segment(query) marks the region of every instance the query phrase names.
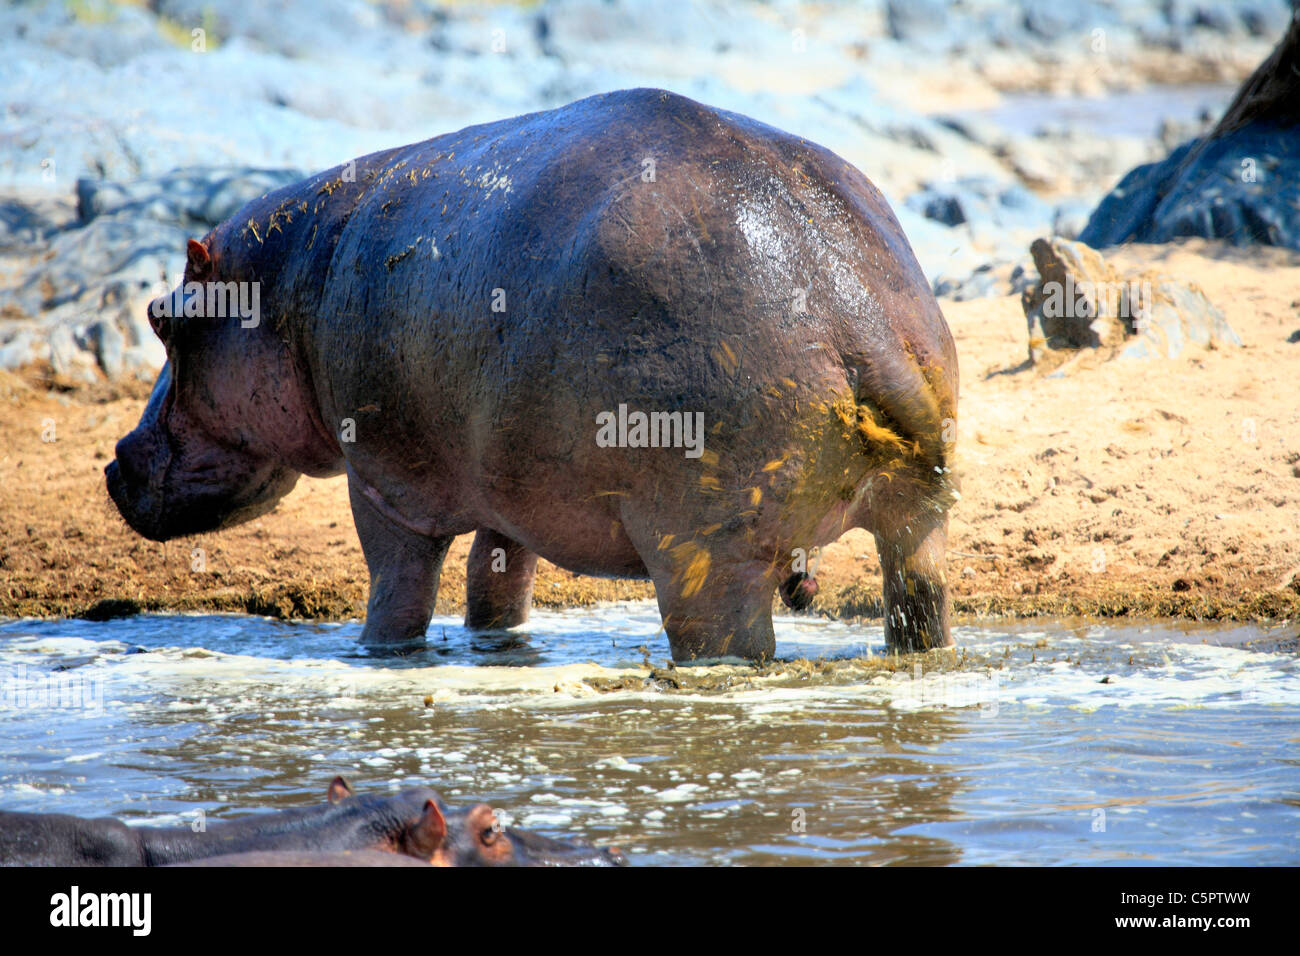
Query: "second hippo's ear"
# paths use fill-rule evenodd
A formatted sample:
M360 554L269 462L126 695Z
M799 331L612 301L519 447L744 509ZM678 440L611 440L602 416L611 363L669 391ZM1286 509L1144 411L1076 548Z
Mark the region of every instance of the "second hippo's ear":
M432 799L427 799L420 820L407 829L406 843L409 854L425 859L430 859L441 849L447 835L447 827L445 819L436 801Z
M208 248L201 242L194 239L189 239L187 245L188 274L193 281L204 281L210 277L212 272L212 263Z
M336 804L345 799L355 796L355 792L351 786L343 776L336 776L331 782L327 791L327 798L330 804Z

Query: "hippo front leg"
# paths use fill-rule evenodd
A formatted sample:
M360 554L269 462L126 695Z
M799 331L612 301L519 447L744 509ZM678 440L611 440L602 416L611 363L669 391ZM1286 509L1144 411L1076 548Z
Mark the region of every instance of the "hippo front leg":
M493 530L484 528L478 530L467 562L467 609L465 624L470 629L499 629L512 627L527 622L531 606L538 556L511 539Z
M354 520L370 574L370 588L366 619L360 640L364 646L396 650L422 645L435 605L442 565L454 536L437 537L421 534L374 501L365 485L349 474L349 493Z
M951 601L946 578L947 517L927 522L914 521L900 528L874 533L882 567L886 644L891 649L906 653L953 645L950 629Z

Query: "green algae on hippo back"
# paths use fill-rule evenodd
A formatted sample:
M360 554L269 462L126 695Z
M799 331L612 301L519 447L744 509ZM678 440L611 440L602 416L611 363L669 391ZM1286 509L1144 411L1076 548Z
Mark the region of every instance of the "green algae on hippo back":
M192 246L186 282L259 283L261 320L253 326L230 315L187 315L159 329L170 357L144 416L106 470L111 495L132 527L157 541L225 526L272 508L299 475L344 474L371 580L363 644L387 652L423 642L447 548L455 534L477 532L468 564L468 624L505 628L527 620L538 555L576 573L651 578L672 652L678 660L773 656L772 594L802 608L817 592L803 558L855 526L873 531L883 566L887 641L914 650L951 643L944 561L959 380L953 339L896 219L864 174L822 147L736 114L659 90L627 90L480 126L362 158L257 199Z

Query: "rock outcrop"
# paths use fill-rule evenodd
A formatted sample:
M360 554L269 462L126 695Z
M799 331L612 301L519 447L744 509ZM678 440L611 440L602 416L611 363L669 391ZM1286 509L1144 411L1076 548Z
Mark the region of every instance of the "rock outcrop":
M1097 207L1079 238L1093 247L1105 247L1127 241L1166 242L1179 237L1194 236L1226 240L1236 245L1265 244L1300 250L1300 15L1297 11L1280 45L1244 84L1218 124L1207 136L1184 143L1161 162L1135 167Z
M1101 358L1146 359L1158 357L1179 358L1190 344L1205 347L1243 344L1224 316L1197 287L1152 272L1124 275L1108 263L1099 252L1082 243L1059 238L1037 239L1030 248L1041 279L1021 294L1027 321L1029 359L1038 369L1053 370L1090 349Z

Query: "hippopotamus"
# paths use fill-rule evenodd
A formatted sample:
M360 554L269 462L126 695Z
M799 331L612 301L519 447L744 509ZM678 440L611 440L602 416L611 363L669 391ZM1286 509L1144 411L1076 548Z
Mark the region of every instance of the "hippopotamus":
M0 864L35 866L161 866L221 857L221 865L405 865L404 861L380 859L399 855L416 863L444 866L493 866L626 865L626 860L618 850L559 840L500 824L492 809L482 802L466 809L453 809L431 788L419 787L388 795L357 796L345 779L336 776L327 790L327 802L319 806L257 815L208 825L205 829L130 827L113 818L85 819L67 815L0 812ZM295 854L304 862L287 862Z
M183 283L148 309L168 356L138 426L119 442L106 472L108 491L129 526L158 541L227 527L268 512L304 475L344 475L371 583L361 644L379 651L420 645L434 608L442 562L455 535L476 532L467 567L467 626L513 628L529 616L538 555L573 573L651 579L674 659L773 656L773 593L802 608L816 592L807 557L855 526L873 533L882 566L886 640L894 649L919 650L951 643L945 555L948 510L959 494L952 470L959 372L952 336L896 217L864 174L824 147L751 119L658 89L618 91L367 155L256 199L188 247Z
M167 864L168 867L204 868L243 867L421 867L430 865L427 861L389 852L365 850L327 852L319 851L252 851L244 853L219 855L181 863Z

